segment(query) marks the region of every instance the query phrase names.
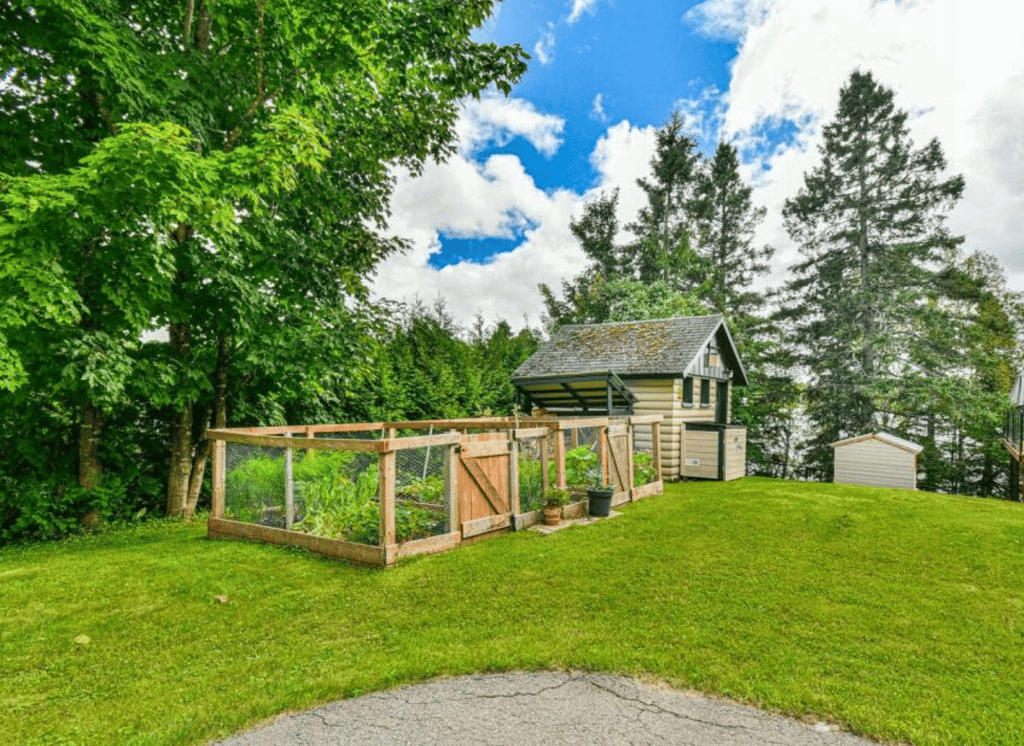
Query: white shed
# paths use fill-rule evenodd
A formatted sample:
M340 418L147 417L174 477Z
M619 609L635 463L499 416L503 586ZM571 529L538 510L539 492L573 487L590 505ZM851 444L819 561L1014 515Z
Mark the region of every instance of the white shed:
M834 482L860 485L916 489L917 456L924 448L917 444L884 432L878 432L834 442Z

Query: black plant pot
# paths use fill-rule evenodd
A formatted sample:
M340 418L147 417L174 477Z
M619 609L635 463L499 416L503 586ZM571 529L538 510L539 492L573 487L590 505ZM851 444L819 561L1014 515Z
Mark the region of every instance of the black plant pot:
M593 516L606 517L610 515L613 492L610 490L600 490L592 489L588 491L589 513Z

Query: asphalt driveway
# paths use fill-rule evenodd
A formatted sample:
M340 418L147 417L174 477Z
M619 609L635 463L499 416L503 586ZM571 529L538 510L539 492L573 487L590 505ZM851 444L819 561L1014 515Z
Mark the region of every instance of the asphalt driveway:
M268 724L220 742L221 746L468 746L531 745L606 746L748 746L767 744L782 746L862 746L873 743L826 724L808 724L726 701L650 685L626 677L588 673L543 672L478 675L435 681L334 703L301 713L282 716Z

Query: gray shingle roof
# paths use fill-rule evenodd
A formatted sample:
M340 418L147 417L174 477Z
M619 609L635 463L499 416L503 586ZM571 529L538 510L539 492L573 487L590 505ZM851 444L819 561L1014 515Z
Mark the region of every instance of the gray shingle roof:
M682 375L701 352L704 345L719 328L719 346L722 347L723 335L731 349L723 352L726 358L738 360L721 315L712 315L586 325L571 325L562 327L532 356L515 371L513 378L610 370L620 376L669 375ZM745 379L741 366L740 375Z

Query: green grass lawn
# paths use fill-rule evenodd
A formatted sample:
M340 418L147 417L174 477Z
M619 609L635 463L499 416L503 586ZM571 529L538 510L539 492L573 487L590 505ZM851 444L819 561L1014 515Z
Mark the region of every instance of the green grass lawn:
M798 716L831 720L864 735L919 744L1024 744L1024 506L995 501L846 486L791 483L749 478L740 482L670 485L665 495L627 506L622 517L545 536L529 532L486 541L437 556L416 558L388 571L363 570L278 547L205 540L203 525L167 524L122 529L66 542L0 549L0 741L17 744L196 744L226 735L278 713L440 675L518 669L588 669L651 677Z

